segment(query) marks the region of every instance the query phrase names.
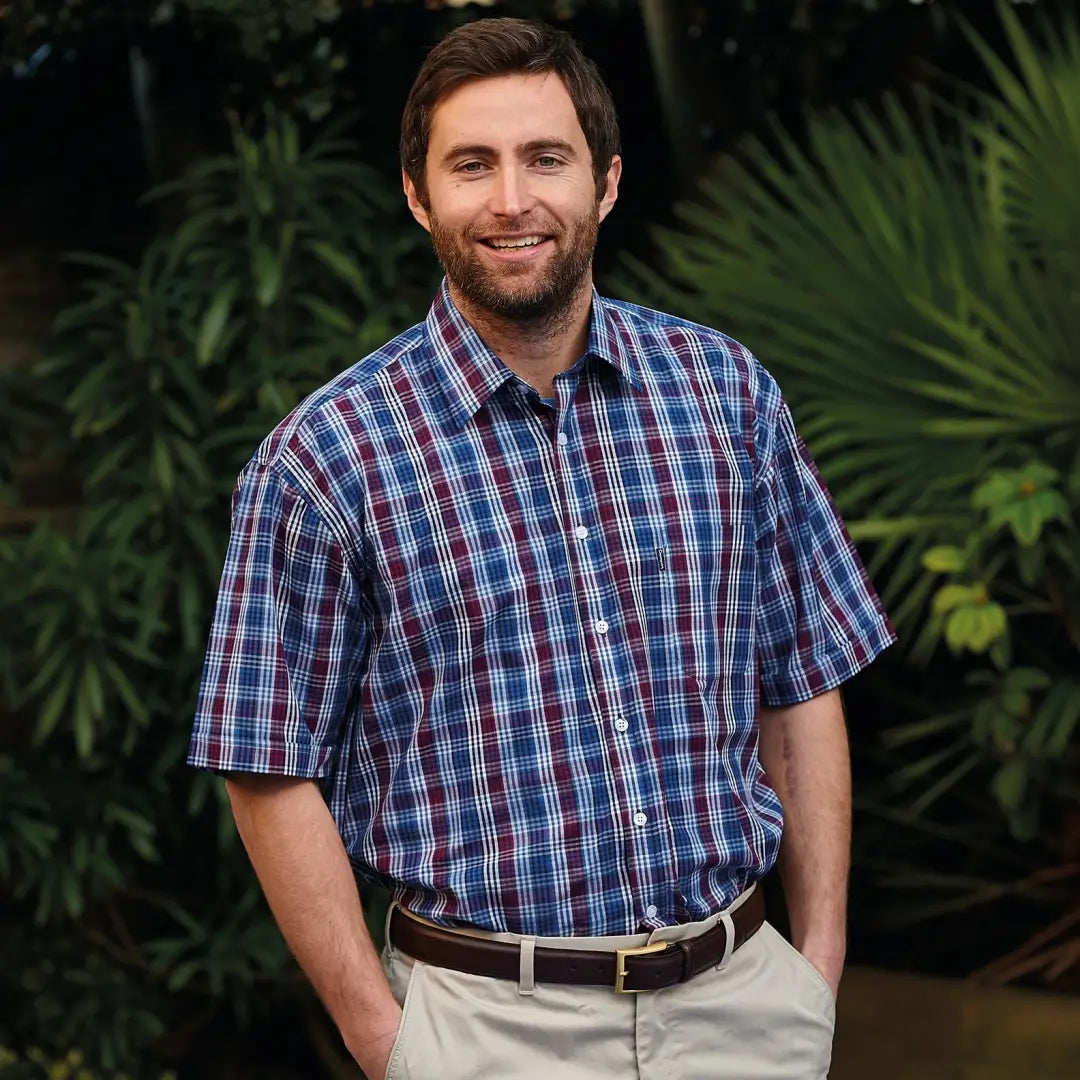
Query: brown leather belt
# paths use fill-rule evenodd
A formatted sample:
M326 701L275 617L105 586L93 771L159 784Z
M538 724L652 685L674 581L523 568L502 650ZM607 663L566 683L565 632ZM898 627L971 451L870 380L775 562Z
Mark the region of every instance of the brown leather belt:
M728 932L723 921L695 938L668 943L658 942L639 947L612 951L564 949L536 946L534 953L534 976L537 983L613 986L617 993L655 990L687 981L725 958ZM421 922L396 907L390 919L389 938L393 946L415 959L431 965L494 978L518 981L520 974L520 951L517 945L459 933ZM732 914L734 937L731 952L737 949L757 931L765 920L765 906L761 888L757 888Z

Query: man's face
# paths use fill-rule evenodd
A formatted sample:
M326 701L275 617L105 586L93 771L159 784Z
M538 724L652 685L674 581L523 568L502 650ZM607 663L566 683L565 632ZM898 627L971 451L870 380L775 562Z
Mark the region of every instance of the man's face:
M423 204L407 175L403 179L413 216L427 229L453 289L474 308L507 319L525 321L559 314L589 281L599 225L615 201L622 162L613 158L603 195L598 199L590 152L569 94L559 75L548 73L481 78L459 86L439 102L433 114L426 165L427 199Z

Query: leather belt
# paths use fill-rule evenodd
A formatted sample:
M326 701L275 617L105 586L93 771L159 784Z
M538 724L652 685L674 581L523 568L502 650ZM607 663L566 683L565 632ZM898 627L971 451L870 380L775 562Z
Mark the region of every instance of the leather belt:
M534 978L539 983L612 986L617 993L652 991L684 982L723 960L727 951L727 928L722 920L711 929L691 939L668 942L656 942L639 947L612 951L578 950L536 946L534 953ZM459 933L419 921L397 907L390 918L389 935L392 945L415 959L431 965L494 978L517 981L520 976L520 952L517 945ZM734 952L760 928L765 918L765 904L761 889L757 887L730 916L735 933L730 952Z

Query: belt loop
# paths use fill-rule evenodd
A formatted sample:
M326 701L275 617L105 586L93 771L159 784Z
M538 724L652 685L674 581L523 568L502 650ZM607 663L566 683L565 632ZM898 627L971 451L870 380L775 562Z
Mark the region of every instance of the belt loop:
M725 931L725 937L724 952L722 958L716 965L716 970L721 970L726 966L730 959L734 950L735 938L735 930L732 916L728 910L726 910L720 914L718 921L723 924Z
M521 937L519 951L519 983L518 994L524 996L532 996L535 992L535 971L534 966L535 936L530 935Z

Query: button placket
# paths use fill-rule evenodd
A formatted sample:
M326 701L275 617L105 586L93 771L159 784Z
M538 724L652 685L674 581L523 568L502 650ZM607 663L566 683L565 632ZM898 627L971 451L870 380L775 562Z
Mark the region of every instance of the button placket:
M650 782L643 785L635 761L635 737L628 734L631 725L622 712L632 675L621 630L621 602L612 585L611 569L605 556L607 547L598 500L600 492L592 477L595 469L617 468L617 463L600 458L589 443L583 446L577 433L572 447L567 433L556 429L552 459L563 517L564 535L579 612L589 614L582 620L593 632L582 637L583 660L596 695L596 708L612 727L606 746L597 747L604 758L596 763L610 773L613 787L611 810L620 820L620 832L630 860L630 887L638 897L649 897L658 885L653 869L656 847L662 836L650 823L648 814L634 808L655 805L657 796ZM561 422L577 432L573 408L560 415ZM587 407L588 396L578 403Z

